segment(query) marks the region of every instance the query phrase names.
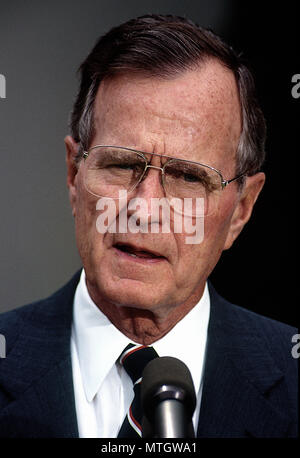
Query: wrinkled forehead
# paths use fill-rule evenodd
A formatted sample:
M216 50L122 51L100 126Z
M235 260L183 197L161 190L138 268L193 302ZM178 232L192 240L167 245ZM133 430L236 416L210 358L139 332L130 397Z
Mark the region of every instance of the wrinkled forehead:
M151 145L156 152L174 155L178 148L181 157L198 160L196 153L208 155L210 151L222 151L228 154L235 154L241 130L241 112L238 92L236 83L233 73L215 60L210 60L199 68L187 71L181 75L170 79L161 79L139 75L125 74L108 79L102 82L98 90L94 110L94 121L97 141L118 144L122 146L130 146L148 150Z

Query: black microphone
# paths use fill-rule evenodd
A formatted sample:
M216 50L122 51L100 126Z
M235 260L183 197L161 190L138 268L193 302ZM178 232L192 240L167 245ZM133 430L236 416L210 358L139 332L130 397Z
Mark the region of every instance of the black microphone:
M159 357L149 362L143 371L141 387L141 399L144 415L142 423L142 436L148 438L191 438L195 437L192 418L196 403L196 396L193 381L189 370L185 364L177 358L169 357Z

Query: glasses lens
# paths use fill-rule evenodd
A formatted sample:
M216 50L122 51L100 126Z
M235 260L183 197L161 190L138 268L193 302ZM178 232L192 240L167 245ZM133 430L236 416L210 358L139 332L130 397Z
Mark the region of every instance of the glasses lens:
M219 174L215 171L207 167L187 162L176 160L171 160L165 165L164 172L164 181L166 193L170 196L175 198L174 209L180 213L192 216L206 216L215 212L217 208L221 189L221 180Z
M132 190L139 180L144 171L146 163L142 156L135 152L120 148L108 147L98 147L91 150L85 162L85 185L88 191L99 197L104 197L119 198L119 192L124 190L128 191Z

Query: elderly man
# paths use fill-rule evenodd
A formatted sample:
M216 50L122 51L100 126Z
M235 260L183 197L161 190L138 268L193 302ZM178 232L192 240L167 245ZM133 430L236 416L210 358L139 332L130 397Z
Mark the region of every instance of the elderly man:
M50 298L3 315L0 330L7 340L7 358L0 360L0 437L139 437L141 433L140 418L135 418L133 378L125 363L129 355L134 357L146 350L155 357L170 356L182 360L190 370L197 398L193 422L197 437L292 437L297 434L296 395L296 364L291 354L291 338L297 332L288 326L257 315L229 303L219 296L207 280L224 250L229 249L249 219L255 202L264 184L265 176L260 170L264 157L265 123L255 97L252 76L239 57L214 34L178 17L149 15L128 22L113 29L100 39L81 67L81 84L71 117L71 134L65 138L67 154L67 182L76 231L77 245L84 267L68 284Z

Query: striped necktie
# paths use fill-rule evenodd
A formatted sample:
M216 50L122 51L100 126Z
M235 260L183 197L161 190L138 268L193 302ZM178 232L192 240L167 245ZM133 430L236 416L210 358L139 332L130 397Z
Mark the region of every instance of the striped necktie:
M133 382L134 394L134 398L131 404L128 412L125 418L118 435L118 438L137 438L142 436L142 430L141 426L142 418L142 409L140 396L142 375L144 369L149 362L158 356L153 347L140 345L129 344L120 356L120 362L123 366Z

